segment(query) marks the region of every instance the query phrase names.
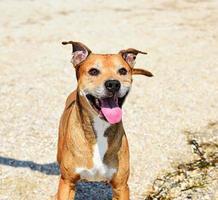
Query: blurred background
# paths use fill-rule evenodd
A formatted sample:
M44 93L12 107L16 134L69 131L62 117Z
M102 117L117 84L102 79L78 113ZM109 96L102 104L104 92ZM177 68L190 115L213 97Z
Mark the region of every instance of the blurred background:
M154 78L134 77L132 90L124 106L124 124L129 141L131 156L131 176L129 182L132 200L150 199L218 199L217 171L215 167L217 164L218 112L218 1L188 0L181 1L171 0L103 1L99 0L89 1L52 0L48 1L42 0L0 0L0 161L0 200L19 199L32 199L37 200L48 199L56 193L59 173L56 163L56 152L58 125L67 95L76 87L76 80L73 68L70 63L71 55L71 46L61 46L61 41L68 40L80 41L96 53L116 53L120 50L131 47L148 52L146 56L137 56L136 66L147 69L154 74ZM77 188L77 200L88 199L111 199L111 191L109 186L96 183L90 184L81 183Z

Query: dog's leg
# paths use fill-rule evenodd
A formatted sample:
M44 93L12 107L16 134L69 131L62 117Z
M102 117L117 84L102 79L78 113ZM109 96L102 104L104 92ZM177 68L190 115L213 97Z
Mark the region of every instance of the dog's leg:
M67 180L66 180L61 177L60 180L59 185L58 192L56 196L57 200L74 200L75 192L75 183L71 181Z
M122 143L118 154L119 164L118 170L116 174L115 174L110 182L112 186L113 190L113 200L129 200L129 189L128 185L129 171L129 159L128 142L125 134L122 138Z
M113 189L113 199L111 200L129 200L129 188L127 184L126 184L122 186L116 186L112 185Z

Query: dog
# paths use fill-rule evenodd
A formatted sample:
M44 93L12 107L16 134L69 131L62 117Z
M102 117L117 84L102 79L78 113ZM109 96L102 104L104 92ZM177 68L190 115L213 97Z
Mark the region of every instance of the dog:
M75 196L75 185L78 180L97 181L103 181L111 184L113 192L113 200L129 200L129 189L128 185L129 171L129 150L127 138L122 123L122 106L130 90L132 82L132 76L139 74L151 77L152 73L146 70L138 68L134 68L135 61L137 54L146 54L148 53L131 48L123 50L116 54L93 54L90 49L80 42L69 41L67 42L62 42L63 45L72 44L72 57L71 61L75 69L78 83L77 89L68 96L63 114L60 121L59 130L57 158L60 168L61 173L58 190L56 197L57 200L72 200Z

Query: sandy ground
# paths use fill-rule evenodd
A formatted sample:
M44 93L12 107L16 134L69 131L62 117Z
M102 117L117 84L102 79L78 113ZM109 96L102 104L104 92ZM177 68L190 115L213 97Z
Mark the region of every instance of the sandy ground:
M0 0L0 7L0 137L0 171L1 175L0 200L17 199L21 200L30 199L38 200L47 199L56 192L58 180L58 169L55 163L56 159L57 129L60 116L68 93L74 89L76 85L75 75L70 63L70 56L71 48L61 46L61 40L73 40L82 42L95 52L100 53L114 53L125 48L132 47L149 52L148 56L138 56L137 65L148 69L154 73L154 78L135 77L132 90L124 107L124 123L129 141L131 156L131 176L129 182L132 200L140 200L145 198L147 192L158 175L168 170L173 170L172 165L193 159L192 150L188 144L185 132L190 131L194 132L218 120L218 1L160 1L139 1L54 1ZM111 195L109 186L91 184L86 186L78 186L78 194L88 193L86 197L77 197L77 199L108 199ZM214 189L210 192L209 199L215 199L218 192Z

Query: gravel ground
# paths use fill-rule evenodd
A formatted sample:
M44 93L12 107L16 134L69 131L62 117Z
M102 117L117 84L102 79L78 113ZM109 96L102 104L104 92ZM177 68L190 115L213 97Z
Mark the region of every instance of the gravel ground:
M206 125L218 120L218 20L218 1L185 1L163 0L114 1L56 1L0 0L0 11L3 15L0 19L0 138L0 176L1 180L0 195L0 200L13 199L31 199L38 200L47 199L56 193L58 181L58 169L56 162L57 129L60 116L63 110L66 97L76 86L75 75L70 63L70 56L71 48L61 46L61 41L66 40L81 41L96 53L113 53L125 48L132 47L149 52L147 56L138 56L137 66L146 68L154 74L154 78L135 77L132 90L124 106L124 124L129 141L131 156L131 176L129 182L132 200L141 200L146 198L147 194L157 177L164 171L170 172L175 170L174 165L194 161L195 157L187 141L186 131L193 133ZM77 189L77 200L88 199L110 199L111 191L109 186L96 183L80 183Z
M147 194L146 200L166 199L185 200L191 199L194 200L204 199L205 200L217 200L218 198L218 137L218 122L214 122L207 125L207 126L195 132L186 131L188 139L188 143L192 146L193 152L195 156L192 161L181 163L174 167L174 170L166 172L159 177L156 178L152 186L151 191Z

